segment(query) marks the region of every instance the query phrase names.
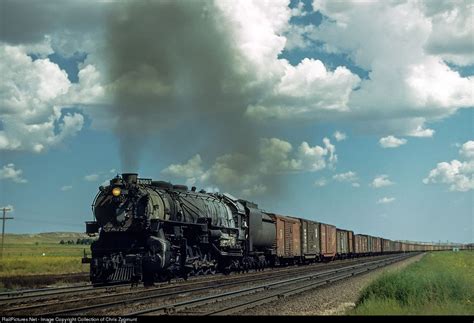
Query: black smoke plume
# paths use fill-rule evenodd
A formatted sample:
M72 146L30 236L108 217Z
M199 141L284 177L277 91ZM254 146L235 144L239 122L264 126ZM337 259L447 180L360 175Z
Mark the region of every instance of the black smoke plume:
M113 85L114 103L111 112L118 121L115 130L119 137L123 169L132 170L138 167L141 153L147 142L157 140L164 145L172 145L179 149L186 149L193 146L193 141L207 142L204 153L216 154L237 152L252 156L256 155L257 138L255 126L244 117L245 110L250 102L247 84L251 81L249 72L241 68L242 60L231 33L219 11L211 1L131 1L120 4L120 8L108 18L106 37L108 64L108 75Z

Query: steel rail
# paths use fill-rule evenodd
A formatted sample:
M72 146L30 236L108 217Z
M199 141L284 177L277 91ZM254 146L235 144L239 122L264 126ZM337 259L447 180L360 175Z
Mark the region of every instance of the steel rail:
M142 310L126 314L126 316L134 316L152 313L160 311L164 312L166 314L174 313L183 308L194 307L211 303L224 299L250 294L260 291L267 290L277 286L281 286L303 281L339 274L342 272L353 270L362 267L369 267L382 262L387 262L387 258L382 260L372 261L356 265L351 265L336 269L306 275L283 280L275 282L271 282L252 287L245 288L233 291L207 296L197 298L172 304L168 304ZM408 258L410 256L397 256L389 259L393 261L396 261ZM330 282L331 277L327 278Z
M125 299L98 304L91 305L44 313L40 315L49 315L47 316L58 315L72 314L76 315L93 310L108 308L120 305L129 305L130 303L149 300L171 296L175 296L180 294L207 291L209 288L209 283L213 284L213 288L219 288L233 286L245 283L250 283L264 279L273 279L290 275L292 277L294 277L294 272L290 270L283 272L276 272L277 276L273 275L268 276L269 272L261 272L259 277L255 277L249 280L247 276L238 276L237 280L233 278L224 279L218 282L214 281L195 282L206 284L205 286L193 288L185 288L188 286L172 286L165 288L157 288L157 294ZM337 265L346 265L329 271L331 272L335 272L347 270L350 268L355 268L359 266L364 265L367 261L360 264L334 264ZM308 268L308 271L312 271L323 268L314 268ZM328 272L323 270L322 274ZM232 279L234 281L227 282L227 281ZM380 260L370 262L380 262ZM184 289L180 289L180 287L185 287Z
M216 276L199 276L191 278L191 282L181 285L161 285L155 288L143 289L138 289L130 291L117 293L109 295L103 295L70 299L53 303L44 303L32 304L25 306L20 306L12 307L2 310L3 314L28 310L30 310L47 306L52 307L68 304L93 300L96 299L102 299L135 294L150 293L150 292L168 289L185 287L194 285L205 284L212 281L209 279ZM368 261L366 258L354 258L356 259L345 260L328 264L316 264L316 266L296 267L272 269L269 271L260 271L249 273L242 275L237 274L229 276L222 276L218 278L217 282L221 284L225 281L238 279L239 280L246 280L243 282L250 282L260 280L260 278L252 279L253 277L276 278L297 271L297 273L312 271L319 269L324 269L328 266L333 267L339 267L346 264L355 264ZM19 303L12 303L13 297L2 302L11 306ZM100 291L99 288L86 289L85 292L91 292ZM42 297L40 295L32 295L26 297L31 298ZM61 293L49 293L42 296L57 295ZM104 286L101 288L107 291L110 287ZM25 299L18 296L17 300L23 301ZM66 291L69 292L80 292L80 290L75 290L73 291ZM216 278L211 282L216 284ZM181 283L181 281L177 279L176 283ZM269 273L273 276L268 277ZM385 258L388 256L380 256Z
M39 297L60 295L69 293L89 291L98 291L116 288L116 287L124 285L129 284L129 282L119 282L105 286L95 287L91 284L76 286L67 286L52 288L37 289L33 289L25 291L18 291L10 292L11 297L6 294L2 297L0 297L0 305L10 303L13 301L21 301L33 298Z
M242 311L247 309L289 296L302 293L332 283L377 269L404 259L393 259L391 260L387 260L379 264L371 265L361 269L357 269L348 273L336 274L328 279L320 279L305 286L296 287L281 291L276 291L270 295L262 296L252 300L248 300L216 310L203 313L199 315L227 315Z

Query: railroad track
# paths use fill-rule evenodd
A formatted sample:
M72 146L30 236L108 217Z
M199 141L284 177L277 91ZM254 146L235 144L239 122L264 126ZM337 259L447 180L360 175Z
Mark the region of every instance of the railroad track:
M30 291L34 294L26 295L26 299L17 295L17 303L11 303L12 298L7 299L0 302L10 302L0 314L7 315L49 315L94 314L98 313L107 315L118 307L128 307L136 303L140 304L161 300L166 303L175 299L179 299L201 293L206 293L210 288L219 289L240 287L245 284L258 283L267 280L283 279L297 275L304 275L310 272L332 268L337 271L339 267L349 266L353 267L368 261L365 257L328 264L317 264L312 266L290 267L251 273L245 275L215 276L202 276L182 282L150 288L139 288L128 290L119 286L115 288L105 287L94 288L90 286L77 286L75 290L64 288L57 290L38 290ZM65 297L71 293L75 296L71 299L58 299L58 297ZM32 298L38 298L39 292L45 300L39 298L39 302L32 302ZM392 258L389 256L380 256L368 260ZM96 295L86 295L92 292Z
M101 290L108 291L117 287L121 285L130 284L127 282L119 282L106 286L94 287L90 284L85 284L69 286L57 287L46 288L38 289L20 290L16 291L0 293L0 304L11 303L17 301L26 301L35 298L47 297L73 293L80 293L90 291L99 291Z
M415 255L404 255L387 259L379 260L311 274L302 276L285 279L274 282L265 283L254 286L208 296L198 297L188 300L145 309L126 314L128 316L135 316L148 314L157 315L169 314L188 315L228 315L238 312L285 297L311 290L315 288L371 271L408 258Z

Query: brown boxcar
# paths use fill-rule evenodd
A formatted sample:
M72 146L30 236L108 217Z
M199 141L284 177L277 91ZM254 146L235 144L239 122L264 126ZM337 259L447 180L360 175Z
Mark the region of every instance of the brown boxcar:
M387 239L381 238L382 244L382 252L385 253L391 253L393 251L392 246L392 241Z
M375 253L378 254L382 252L382 239L378 237L374 237L375 241Z
M402 243L397 241L395 241L394 244L394 251L397 252L402 252Z
M377 254L381 253L382 249L381 242L381 238L375 237L368 235L368 245L369 253L373 254Z
M370 254L374 253L375 247L375 242L374 237L373 237L369 235L367 235L368 243L368 251Z
M337 254L341 257L347 256L351 255L354 251L353 242L353 233L352 231L336 228L336 233L337 237L336 246Z
M368 253L368 239L367 235L363 235L357 234L355 235L354 236L354 251L356 255L363 255Z
M336 226L327 224L320 223L320 240L321 252L321 256L325 258L331 258L335 257L337 251L336 248Z
M304 258L308 260L320 258L319 257L321 253L320 232L320 223L303 219L300 219L301 223L301 254Z
M290 258L299 257L301 254L300 227L300 220L275 214L268 214L275 221L276 227L276 237L275 241L277 256L281 258Z

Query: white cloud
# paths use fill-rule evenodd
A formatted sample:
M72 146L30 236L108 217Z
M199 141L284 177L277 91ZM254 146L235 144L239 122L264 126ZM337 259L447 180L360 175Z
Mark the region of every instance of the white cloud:
M11 210L6 212L14 212L15 210L13 205L10 204L0 207L0 211L4 208L9 209Z
M352 186L357 188L361 186L360 185L359 183L352 183Z
M91 174L84 176L84 180L87 181L94 182L92 181L97 181L99 179L99 175L97 174Z
M228 40L235 47L236 69L249 80L243 89L238 88L236 93L248 93L247 117L263 119L274 118L290 119L339 120L343 119L360 120L360 127L379 133L387 129L396 136L432 137L435 130L425 128L425 123L451 115L460 108L472 107L474 103L472 93L473 77L463 77L447 65L445 61L460 65L472 64L474 60L472 36L472 4L468 1L447 2L393 1L345 1L343 5L333 1L313 1L313 9L327 17L319 26L290 24L291 16L305 16L304 4L300 1L293 10L288 8L288 0L247 2L216 1L217 15L228 30ZM61 138L54 130L54 124L62 120L63 108L72 104L91 106L110 102L108 96L118 87L104 82L104 71L108 57L101 55L102 35L97 25L103 22L102 14L114 7L107 1L91 2L87 1L83 4L66 4L59 9L48 6L34 6L34 12L41 11L41 15L51 17L45 21L29 19L28 14L20 20L20 13L33 12L29 3L28 10L11 10L6 35L15 39L16 46L2 45L1 84L2 101L8 102L2 110L3 129L0 133L0 149L13 150L43 151L80 131L83 125L81 115L76 113L71 116L77 122L64 127L68 129ZM279 56L286 49L316 45L327 52L348 56L355 65L369 71L369 77L362 80L346 66L325 66L319 59L305 58L295 66ZM53 51L67 56L77 51L88 53L87 59L80 67L78 84L71 84L65 72L46 57ZM116 121L98 109L89 109L94 124L113 127ZM40 53L40 59L33 61L26 53ZM15 20L29 23L14 24Z
M67 191L72 189L73 187L70 185L67 185L63 186L59 189L62 191Z
M259 185L254 185L253 187L245 189L242 190L242 194L244 197L248 197L256 195L260 195L264 194L267 190L267 188L265 185L257 184Z
M198 154L193 157L185 164L172 164L163 170L162 173L166 175L171 175L177 177L185 177L190 178L199 176L203 174L202 166L202 162L201 158L199 154Z
M471 140L466 142L461 146L461 149L459 150L459 154L464 157L468 159L474 159L474 141Z
M466 141L461 147L459 154L466 159L465 161L453 160L450 162L444 162L438 163L436 167L430 171L428 177L422 180L424 184L437 183L449 184L449 191L456 191L465 192L474 189L474 141Z
M79 106L84 107L89 104L99 104L105 92L99 81L98 72L93 65L89 64L79 69L79 82L74 84L69 81L67 73L46 57L33 60L28 54L33 53L38 55L36 47L22 45L12 46L0 42L0 72L2 76L0 83L0 97L3 103L0 112L3 128L0 132L0 150L24 150L39 153L62 142L78 133L84 125L84 116L78 112L69 112L63 109L73 106Z
M400 139L390 135L391 136L384 137L379 140L379 143L381 147L386 148L394 148L398 147L407 143L407 140L405 139Z
M349 171L348 172L339 174L333 175L333 179L340 182L354 182L358 180L357 174L355 172Z
M314 186L318 187L322 187L327 185L327 180L324 178L320 178L322 179L319 179L314 182Z
M291 15L294 16L298 17L302 16L306 16L307 15L307 11L305 11L304 7L304 3L301 1L299 1L297 5L293 8L291 10Z
M394 184L396 184L388 179L388 175L378 175L380 176L376 176L371 184L371 186L375 188L379 188L392 185Z
M377 204L386 204L394 202L396 199L393 197L384 197L380 199L377 202Z
M59 106L61 97L67 93L71 85L67 77L66 73L48 59L38 59L34 61L19 47L8 46L0 43L0 55L2 59L0 63L0 69L2 76L0 84L0 96L3 102L0 114L4 130L0 130L0 150L27 150L35 152L41 152L47 147L57 144L66 138L72 136L82 128L83 122L83 116L77 113L69 114L62 113ZM55 124L59 124L59 132L55 132Z
M267 96L257 104L253 104L249 106L246 112L247 116L258 119L275 118L282 119L305 118L309 117L314 118L329 113L346 112L348 111L348 101L353 88L357 87L361 79L345 67L338 67L333 71L328 71L321 61L312 59L304 58L296 67L285 62L285 71L283 76L276 85L272 92L269 92Z
M346 134L342 132L336 131L333 135L337 142L342 141L347 139L347 135Z
M205 169L203 162L199 154L195 155L184 164L172 164L162 170L163 174L178 178L185 178L187 185L217 185L222 188L236 190L240 189L243 195L266 193L268 188L265 182L280 174L308 172L315 172L332 166L338 161L335 152L335 147L328 138L323 138L323 146L312 146L304 141L295 150L289 142L276 138L262 138L260 141L258 155L256 160L244 154L235 153L219 156L209 168Z
M474 64L474 43L472 37L474 33L473 19L472 18L474 7L471 1L457 1L439 2L422 2L423 10L426 16L430 18L432 26L432 31L427 41L426 48L429 53L439 55L445 60L458 65L467 65Z
M347 100L342 100L323 113L324 108L315 101L300 109L293 109L292 113L286 113L288 109L277 106L272 107L254 106L253 111L274 118L300 118L335 119L346 118L357 121L353 125L369 131L381 133L389 129L392 134L421 137L432 137L435 130L425 128L425 123L452 115L457 109L472 107L474 103L472 92L474 78L470 76L464 77L447 65L445 60L462 66L474 61L474 51L472 14L473 6L467 1L452 2L439 5L435 2L405 1L346 1L342 3L324 0L314 0L313 5L314 11L319 11L326 17L319 26L290 27L288 33L290 47L304 47L310 49L316 46L331 54L346 55L358 66L369 72L369 77L354 83L354 87L347 87Z
M431 129L426 129L421 126L419 126L414 130L412 131L407 134L408 136L417 137L431 137L435 134L435 130Z
M21 176L23 172L21 169L15 169L15 165L12 163L8 163L10 164L4 165L2 169L0 169L0 180L10 180L16 183L27 183L28 181Z

